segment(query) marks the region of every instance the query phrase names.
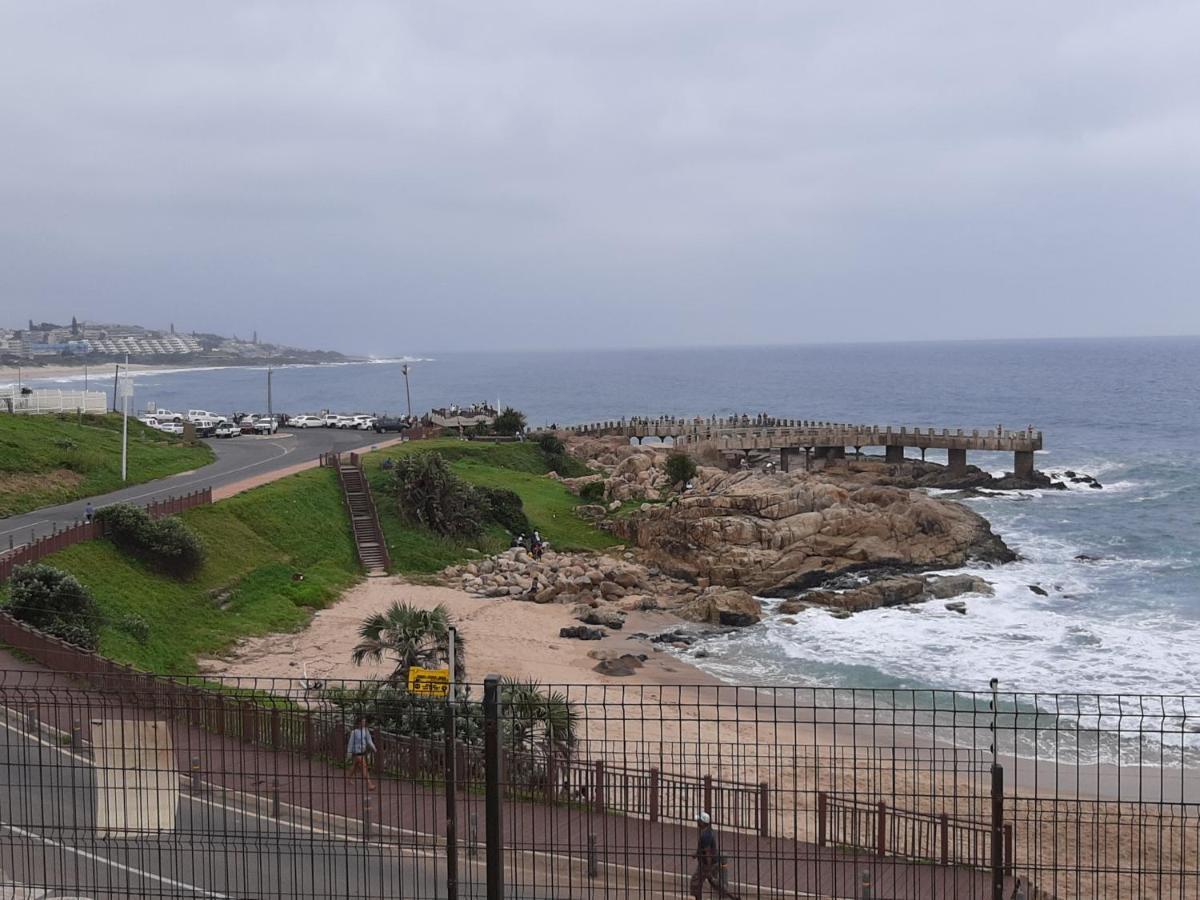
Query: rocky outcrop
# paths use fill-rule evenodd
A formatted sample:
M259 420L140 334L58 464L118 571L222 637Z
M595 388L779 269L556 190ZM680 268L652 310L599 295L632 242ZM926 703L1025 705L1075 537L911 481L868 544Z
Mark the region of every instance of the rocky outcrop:
M746 591L709 588L696 597L675 608L674 612L680 617L690 621L713 625L737 627L743 627L756 624L761 620L762 611L760 602Z
M702 467L693 490L665 505L649 507L612 523L615 532L669 574L694 582L741 588L763 596L819 584L837 573L882 567L920 569L957 567L972 558L1000 562L1016 558L983 518L967 507L896 487L867 483L841 483L833 476L809 474L787 475L745 471L730 473Z
M931 600L944 600L970 593L991 596L994 592L992 586L985 580L976 576L960 574L947 576L927 575L892 575L862 584L857 584L845 590L822 590L810 591L796 598L784 601L775 610L781 614L793 614L809 607L818 606L851 612L919 603Z

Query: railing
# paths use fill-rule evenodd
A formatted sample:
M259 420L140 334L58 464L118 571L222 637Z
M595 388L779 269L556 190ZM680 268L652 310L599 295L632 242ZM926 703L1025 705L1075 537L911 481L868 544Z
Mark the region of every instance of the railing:
M962 817L900 809L881 801L875 802L819 791L817 799L817 842L820 847L835 846L859 849L882 856L892 856L936 862L942 865L962 865L986 869L992 865L992 831L990 823ZM1011 872L1013 856L1013 832L1011 822L1003 825L1003 865L1006 872Z
M16 566L38 561L70 546L102 537L104 533L102 522L78 522L67 528L58 530L0 555L0 582L7 580ZM189 509L212 503L211 487L187 494L155 501L145 506L146 512L154 519L178 514Z
M391 561L385 537L361 457L358 453L352 451L349 455L349 465L358 471L362 484L363 494L370 516L370 521L387 570L391 570ZM353 528L353 513L351 509L345 481L342 470L343 465L341 454L336 452L321 453L318 465L334 469L341 487L346 510Z
M103 414L108 412L108 398L104 392L90 391L67 391L47 389L35 389L28 393L22 393L15 388L0 390L0 412L20 414L71 413L78 411L89 414Z

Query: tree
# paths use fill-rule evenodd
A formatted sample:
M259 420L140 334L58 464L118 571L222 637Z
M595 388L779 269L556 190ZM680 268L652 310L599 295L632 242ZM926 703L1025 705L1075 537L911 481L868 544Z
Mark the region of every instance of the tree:
M577 742L578 714L565 695L557 691L544 691L536 681L522 681L505 678L501 684L502 721L509 744L515 752L512 762L514 781L519 779L532 786L540 787L552 796L557 783L554 770L570 761Z
M388 681L401 686L407 683L409 669L414 666L432 668L449 663L449 634L450 618L446 607L440 604L431 610L422 609L396 600L384 612L372 614L359 627L360 641L352 651L352 661L358 665L368 662L381 662L385 656L392 656L397 664ZM456 642L455 680L461 682L465 677L465 651L464 642L460 635Z
M12 576L9 589L9 599L3 609L15 618L46 633L87 649L97 649L99 642L99 633L102 617L94 598L78 580L68 573L44 564L17 566Z
M686 453L674 452L668 458L665 465L665 470L672 484L684 484L694 478L697 473L696 463Z
M393 489L401 516L412 523L420 525L445 537L470 537L480 533L484 514L479 495L472 488L453 473L443 457L439 453L431 452L400 457L392 471Z
M500 435L511 436L520 431L524 431L526 426L526 418L524 414L510 407L505 407L496 418L493 424L493 428L496 434Z

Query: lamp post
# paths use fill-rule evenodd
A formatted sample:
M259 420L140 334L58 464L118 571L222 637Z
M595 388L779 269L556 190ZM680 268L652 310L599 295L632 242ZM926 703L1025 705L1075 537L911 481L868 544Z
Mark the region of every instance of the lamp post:
M269 363L267 371L267 398L268 420L273 422L272 395L272 368Z
M412 419L411 398L409 380L409 375L410 369L409 365L406 363L402 365L402 371L405 381L406 394L407 414L409 419Z
M125 357L125 372L119 380L118 392L122 401L123 422L122 437L121 476L122 482L127 481L128 431L128 412L129 400L132 393L132 384L129 378L128 367L128 355Z

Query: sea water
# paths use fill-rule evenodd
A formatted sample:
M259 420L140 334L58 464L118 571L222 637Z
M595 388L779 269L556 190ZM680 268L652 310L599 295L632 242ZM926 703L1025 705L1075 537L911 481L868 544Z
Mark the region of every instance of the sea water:
M274 369L271 376L273 409L294 414L319 411L403 413L407 404L400 359L408 353L413 410L486 400L523 409L533 424L570 423L663 413L683 416L766 412L775 416L872 424L1018 430L1031 425L1045 433L1045 452L1037 454L1037 467L1052 473L1070 469L1095 475L1105 488L1023 492L968 501L1022 557L1012 565L968 569L995 583L995 597L966 597L966 616L937 603L860 613L844 620L815 609L792 617L768 616L765 623L709 642L700 665L731 681L984 689L992 676L1009 690L1195 692L1200 672L1200 338L1006 341L507 353L420 353L400 344L393 362ZM254 367L141 373L136 377L135 406L265 412L267 372ZM976 453L968 461L994 472L1012 469L1011 455ZM111 388L111 371L91 369L88 386Z

